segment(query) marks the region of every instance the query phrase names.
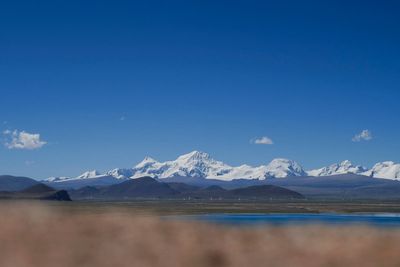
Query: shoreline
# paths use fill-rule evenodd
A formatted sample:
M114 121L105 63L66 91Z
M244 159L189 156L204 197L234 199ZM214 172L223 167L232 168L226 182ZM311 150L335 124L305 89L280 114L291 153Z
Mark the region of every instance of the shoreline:
M144 215L185 215L208 214L320 214L325 213L348 214L400 214L400 201L355 201L351 202L337 201L295 201L287 202L243 201L239 202L235 201L187 201L165 200L141 200L119 201L76 201L68 202L48 201L0 200L0 206L11 204L23 204L43 206L48 207L61 212L103 213L114 212L129 214Z

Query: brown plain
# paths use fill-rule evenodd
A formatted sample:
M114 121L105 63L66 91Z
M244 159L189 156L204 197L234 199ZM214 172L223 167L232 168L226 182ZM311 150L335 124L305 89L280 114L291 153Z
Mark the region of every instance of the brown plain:
M40 205L14 204L8 203L0 205L0 266L9 267L23 267L27 266L48 267L52 266L63 267L71 266L84 267L132 266L136 267L159 266L167 267L226 266L239 267L274 266L279 267L292 266L323 267L338 266L377 266L381 267L400 266L400 231L395 229L380 229L363 226L343 227L335 227L321 226L238 228L197 223L162 220L158 216L132 214L109 211L98 213L76 212L64 212L54 207Z

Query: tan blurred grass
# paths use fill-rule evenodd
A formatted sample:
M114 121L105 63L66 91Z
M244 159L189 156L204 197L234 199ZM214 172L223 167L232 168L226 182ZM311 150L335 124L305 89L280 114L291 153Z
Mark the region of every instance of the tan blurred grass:
M39 266L37 267L92 266L100 267L107 266L163 266L167 267L226 266L305 266L309 267L320 266L380 266L400 266L400 231L391 229L387 230L364 227L329 227L325 226L291 227L236 228L186 222L162 221L155 216L136 216L125 213L106 212L98 214L61 212L56 209L36 205L14 204L2 204L0 208L0 266L7 267Z

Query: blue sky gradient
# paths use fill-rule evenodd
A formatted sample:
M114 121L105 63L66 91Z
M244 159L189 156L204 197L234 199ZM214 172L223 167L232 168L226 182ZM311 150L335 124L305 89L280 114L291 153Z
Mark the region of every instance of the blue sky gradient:
M28 150L0 148L0 172L42 178L61 175L74 176L88 169L107 170L116 167L131 167L147 155L160 160L173 159L179 155L196 149L210 153L213 157L234 165L246 163L254 165L265 164L277 156L294 159L308 169L322 166L347 159L366 166L385 160L400 161L399 119L400 79L400 4L395 1L45 1L17 1L0 4L0 116L2 130L16 130L42 134L41 138L48 143L40 149ZM366 129L372 132L373 140L352 143L353 136ZM274 141L274 145L254 145L249 140L266 135Z

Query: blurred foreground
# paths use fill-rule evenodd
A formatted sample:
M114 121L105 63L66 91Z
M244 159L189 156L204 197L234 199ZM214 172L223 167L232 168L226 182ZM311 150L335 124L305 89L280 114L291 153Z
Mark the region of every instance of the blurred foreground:
M36 204L12 203L2 203L0 207L0 266L13 267L36 266L40 267L55 266L93 266L97 267L110 266L163 266L167 267L192 266L303 266L311 267L316 266L400 266L400 258L398 248L400 244L400 230L392 229L379 229L362 226L342 227L317 226L241 228L226 227L197 223L160 220L157 216L143 215L137 216L112 210L100 213L68 212L53 207Z

